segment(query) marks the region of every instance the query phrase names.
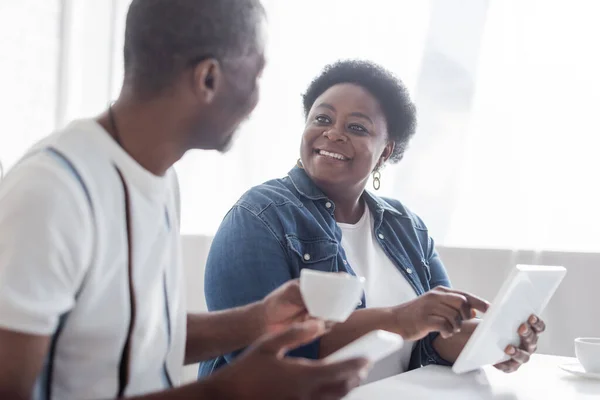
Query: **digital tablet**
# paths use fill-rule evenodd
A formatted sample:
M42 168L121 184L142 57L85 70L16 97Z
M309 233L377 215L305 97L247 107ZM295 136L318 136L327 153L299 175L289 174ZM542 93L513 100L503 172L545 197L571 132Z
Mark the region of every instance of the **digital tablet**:
M482 320L466 344L452 368L454 372L459 374L475 370L486 365L491 365L508 360L510 357L503 352L508 344L519 345L520 339L517 331L520 325L524 322L533 314L540 315L560 284L566 273L566 268L557 266L517 265L506 280L488 310L483 316Z

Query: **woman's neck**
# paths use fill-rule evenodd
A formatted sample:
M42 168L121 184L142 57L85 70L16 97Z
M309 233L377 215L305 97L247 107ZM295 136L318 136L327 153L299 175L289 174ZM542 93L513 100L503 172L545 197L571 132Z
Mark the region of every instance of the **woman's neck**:
M351 194L347 187L342 190L325 190L321 189L324 193L335 205L334 215L337 222L351 224L357 223L363 215L366 205L362 195L364 191L364 189L352 191Z
M343 205L336 201L336 208L334 212L334 215L337 222L351 224L356 224L360 219L364 213L366 205L361 196L357 201L352 204Z

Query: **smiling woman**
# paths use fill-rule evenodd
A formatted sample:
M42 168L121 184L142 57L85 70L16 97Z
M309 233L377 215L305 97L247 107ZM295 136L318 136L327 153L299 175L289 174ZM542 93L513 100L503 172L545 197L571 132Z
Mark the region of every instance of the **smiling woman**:
M365 208L359 202L350 207L340 207L340 194L344 197L359 198L371 173L377 173L388 160L395 162L401 159L409 141L415 131L416 119L416 110L403 83L378 65L362 61L346 61L328 66L310 85L303 99L306 123L301 146L301 159L307 173L316 185L338 205L338 222L357 222ZM350 215L345 214L344 209L350 211ZM338 190L342 188L352 188L349 194L348 189Z
M301 146L302 165L316 184L335 200L337 186L351 184L368 179L370 173L380 168L393 152L394 142L388 140L388 130L386 120L377 100L364 88L353 83L335 84L320 95L309 112Z
M327 67L310 85L304 97L305 125L300 148L301 161L285 178L269 181L248 191L227 214L213 241L206 267L205 294L209 310L220 310L243 305L262 298L284 282L298 277L304 268L328 272L343 272L366 277L365 292L357 312L319 341L291 352L294 357L323 358L365 333L379 328L398 333L406 340L404 348L377 366L369 380L374 380L429 364L452 364L478 322L473 319L473 309L485 311L488 303L467 293L452 290L445 268L438 255L432 238L422 220L397 200L379 197L365 190L369 176L374 173L379 182L379 169L386 163L400 160L415 129L416 111L403 83L377 64L360 61L342 61ZM512 358L510 366L500 366L505 370L513 370L529 356L531 340L537 341L537 329L532 327L524 332L533 332L521 349L510 349ZM235 353L202 364L200 374L204 375L231 361Z

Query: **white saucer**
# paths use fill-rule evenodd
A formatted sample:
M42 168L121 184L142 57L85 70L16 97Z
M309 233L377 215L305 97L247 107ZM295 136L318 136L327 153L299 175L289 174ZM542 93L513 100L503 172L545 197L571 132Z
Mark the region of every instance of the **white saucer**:
M600 379L600 373L589 373L584 370L580 363L576 362L575 363L571 363L565 364L559 366L561 369L565 371L585 378L594 379Z

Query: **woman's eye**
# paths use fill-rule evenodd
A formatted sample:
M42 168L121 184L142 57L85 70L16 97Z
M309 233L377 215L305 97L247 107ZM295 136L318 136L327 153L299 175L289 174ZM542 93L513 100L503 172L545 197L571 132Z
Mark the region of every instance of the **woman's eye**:
M349 127L352 131L363 133L367 133L366 127L365 129L362 125L354 124L350 124Z
M323 123L321 124L329 123L331 122L330 118L324 115L319 115L314 119L319 123Z

